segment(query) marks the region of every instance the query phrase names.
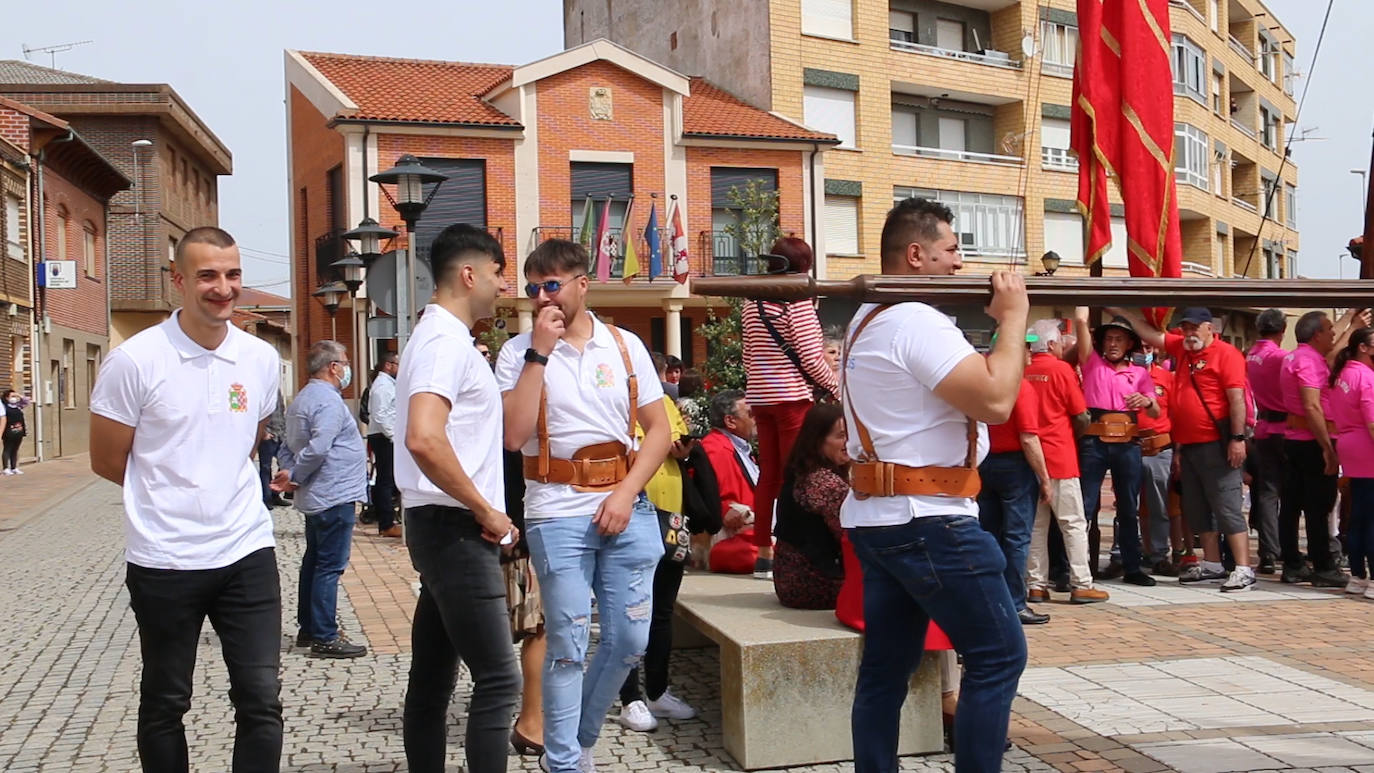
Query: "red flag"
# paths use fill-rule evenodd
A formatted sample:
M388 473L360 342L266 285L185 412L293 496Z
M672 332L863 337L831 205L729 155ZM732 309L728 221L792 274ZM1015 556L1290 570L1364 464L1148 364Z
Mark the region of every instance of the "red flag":
M672 212L670 217L672 232L671 246L673 278L681 284L686 282L690 272L687 239L682 223L680 211L676 196L673 196L671 202Z
M1173 98L1168 0L1077 0L1080 42L1073 86L1071 145L1079 157L1078 206L1084 218L1086 238L1085 263L1100 259L1111 243L1108 177L1115 177L1125 208L1128 262L1131 276L1181 277L1182 248L1175 181ZM1150 321L1161 328L1168 309L1145 310ZM1129 57L1129 69L1122 63Z

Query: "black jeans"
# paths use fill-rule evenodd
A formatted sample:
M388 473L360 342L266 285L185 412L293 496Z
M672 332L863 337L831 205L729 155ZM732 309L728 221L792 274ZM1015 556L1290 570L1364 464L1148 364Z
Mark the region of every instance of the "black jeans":
M372 504L379 531L390 529L395 524L394 501L395 486L394 479L394 442L383 434L368 435L367 441L374 459L375 483L372 490Z
M1254 440L1253 446L1255 463L1252 471L1250 524L1259 534L1260 558L1278 559L1281 554L1281 540L1279 534L1280 491L1285 472L1284 436L1276 434Z
M685 563L674 561L666 556L659 561L654 574L652 608L648 642L643 660L644 682L644 693L640 691L640 676L638 667L631 670L620 691L620 698L623 706L647 696L651 700L658 700L667 690L672 639L672 622L676 601L685 571Z
M143 666L137 728L137 745L144 772L188 771L189 764L183 717L190 704L197 647L204 620L208 617L219 637L230 680L229 696L235 710L236 730L232 769L237 773L279 770L282 741L282 709L280 698L281 601L275 551L265 547L228 566L209 570L167 570L128 565L126 581L139 630Z
M273 475L273 464L281 443L278 438L263 438L258 445L258 459L262 493L262 498L266 504L280 495L270 489L270 482Z
M25 436L24 434L11 434L7 433L3 435L3 456L0 456L0 468L5 469L17 469L17 462L18 452Z
M459 658L468 666L473 683L464 748L469 773L489 773L506 770L511 718L519 698L521 678L512 646L498 546L481 538L481 530L470 511L453 507L424 506L405 510L405 537L413 565L420 575L421 587L412 626L412 661L404 707L404 742L409 769L415 772L443 771L447 749L448 705L456 683Z
M1287 472L1281 492L1281 505L1279 517L1279 532L1285 568L1296 569L1303 565L1298 536L1298 520L1305 517L1308 553L1315 571L1328 571L1336 568L1332 553L1328 518L1336 500L1338 479L1325 473L1323 455L1318 441L1285 440L1285 449Z

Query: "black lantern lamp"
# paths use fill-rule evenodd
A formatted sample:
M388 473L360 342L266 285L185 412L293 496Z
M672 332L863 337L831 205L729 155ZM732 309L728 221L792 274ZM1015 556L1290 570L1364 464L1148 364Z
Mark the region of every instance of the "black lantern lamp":
M405 154L398 159L397 164L393 168L369 177L371 181L379 184L396 186L394 195L384 187L383 193L407 225L408 230L413 232L415 224L447 176L422 165L413 154ZM429 183L435 183L428 195L424 194L423 186Z
M1061 260L1060 256L1054 251L1048 251L1042 256L1041 261L1044 268L1044 272L1036 272L1035 276L1053 276L1060 266Z
M349 289L343 282L335 281L321 286L312 295L320 299L332 318L340 307L343 297L349 294ZM342 261L336 261L336 265Z
M357 244L357 256L367 267L382 254L381 242L397 237L399 232L380 226L376 220L370 217L365 217L357 227L342 234L343 239Z
M354 296L364 280L365 264L358 254L350 251L345 257L330 264L332 268L336 270L349 295Z

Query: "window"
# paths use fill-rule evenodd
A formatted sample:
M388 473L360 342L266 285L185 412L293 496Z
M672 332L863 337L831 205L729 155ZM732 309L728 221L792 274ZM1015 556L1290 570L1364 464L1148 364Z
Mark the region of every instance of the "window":
M97 276L97 262L95 226L89 221L83 224L83 261L86 275L93 278Z
M1071 77L1075 60L1078 43L1078 30L1077 26L1042 21L1043 61L1047 73Z
M1227 166L1224 156L1224 152L1219 149L1214 157L1211 167L1212 170L1211 175L1212 192L1221 197L1225 198L1224 183L1224 171Z
M1104 267L1113 268L1128 268L1128 236L1124 218L1114 217L1111 220L1111 245L1101 258Z
M75 342L70 339L63 339L63 345L59 386L59 398L64 408L76 408L74 384L72 380L75 354Z
M855 93L847 90L825 87L806 85L804 89L804 122L809 126L819 131L835 134L840 140L839 148L852 149L856 148L855 105Z
M938 48L955 51L964 51L965 26L961 21L945 19L936 19L936 44Z
M464 223L483 229L488 225L487 216L485 160L424 157L420 160L425 166L447 176L431 200L416 228L417 255L428 258L428 251L435 237L448 225ZM345 187L341 167L338 176L339 190L336 200L331 193L331 208L339 210L331 215L341 228L347 228ZM426 185L422 193L429 196L434 189Z
M892 116L892 142L894 152L901 152L910 153L920 145L918 132L919 112L913 108L898 105L894 105Z
M1210 29L1214 32L1218 32L1220 27L1220 15L1219 0L1208 0L1208 17Z
M1257 62L1259 72L1272 82L1278 83L1278 62L1280 50L1278 44L1267 35L1262 33L1260 37L1260 55Z
M1291 228L1297 228L1296 189L1294 185L1284 183L1284 202L1285 222Z
M914 196L938 200L951 208L955 216L954 229L958 236L962 252L968 257L1023 257L1025 252L1022 230L1023 225L1022 202L1020 197L952 191L946 191L899 186L894 188L894 201L901 201Z
M1263 212L1264 216L1276 219L1275 213L1275 209L1277 205L1277 191L1278 183L1276 178L1270 176L1266 170L1261 176L1262 188L1261 194L1263 197Z
M896 42L915 43L915 15L909 12L895 11L889 11L889 36L891 41Z
M1216 233L1212 242L1213 246L1212 255L1212 267L1214 272L1219 276L1224 276L1227 274L1225 256L1225 248L1227 236L1224 234Z
M1175 123L1175 153L1176 173L1178 181L1198 188L1204 191L1208 190L1209 142L1208 138L1200 129L1184 123Z
M1273 150L1277 148L1277 131L1278 117L1265 105L1261 104L1260 108L1261 132L1261 139L1266 148Z
M1285 51L1281 53L1283 70L1282 77L1283 89L1285 93L1291 97L1294 93L1294 82L1297 75L1295 71L1295 61L1292 55Z
M1213 111L1218 115L1224 115L1226 112L1226 101L1224 95L1224 76L1214 71L1211 77L1212 107Z
M760 192L776 192L778 174L776 168L712 167L710 171L712 220L711 227L713 234L712 254L716 273L740 273L745 270L752 271L754 267L746 266L739 260L744 250L736 236L741 235L749 237L747 241L772 243L773 233L747 234L732 233L726 229L740 224L739 211L731 190L745 191L752 182Z
M1068 170L1076 170L1078 166L1077 158L1070 153L1070 121L1063 119L1043 118L1041 124L1042 166L1049 169Z
M56 244L57 260L62 261L67 260L68 250L68 213L65 207L59 205L57 213L57 223Z
M86 349L86 391L88 404L99 369L102 351L98 345L87 344Z
M967 150L967 123L966 119L944 116L939 116L937 122L939 147L944 150L961 151Z
M833 195L826 195L824 216L826 253L832 255L860 255L859 234L859 199L854 197Z
M1287 270L1285 276L1288 277L1293 277L1298 275L1298 256L1296 251L1288 251L1287 256L1286 268Z
M1044 250L1058 253L1064 265L1082 265L1084 257L1084 238L1082 218L1078 214L1047 212L1044 215Z
M852 0L801 0L801 30L803 34L844 39L853 39L852 18Z
M19 197L11 194L6 194L4 198L5 233L6 251L9 257L22 261L24 257L23 245L21 239L20 218L21 204Z
M1206 59L1201 47L1185 36L1179 35L1174 39L1172 65L1175 94L1184 94L1206 106L1207 94L1208 85L1205 73Z

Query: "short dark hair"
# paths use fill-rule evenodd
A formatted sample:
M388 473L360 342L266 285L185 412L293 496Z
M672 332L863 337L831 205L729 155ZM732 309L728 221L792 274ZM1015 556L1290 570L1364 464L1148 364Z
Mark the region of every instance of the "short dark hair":
M952 225L954 217L950 208L938 201L914 197L901 201L888 212L881 236L881 263L884 271L896 268L903 263L908 245L914 242L931 242L939 237L938 223L942 222Z
M743 391L735 389L722 390L711 396L709 406L709 421L712 427L725 429L725 417L736 415L737 405L745 396Z
M498 264L498 270L505 271L505 258L501 244L485 229L459 222L445 228L432 240L429 256L431 271L436 285L445 280L452 268L464 262L469 262L485 257Z
M1260 313L1256 319L1257 330L1262 337L1284 332L1287 326L1286 314L1279 308L1270 308Z
M680 370L684 367L683 362L679 357L672 355L666 355L666 362L665 366L666 370Z
M550 239L539 244L527 257L524 266L524 273L528 276L534 275L544 276L561 273L584 274L589 271L590 259L586 249L579 243L562 239Z
M650 353L651 359L657 373L663 373L667 365L667 359L664 354L655 351Z
M678 384L679 398L688 398L693 397L703 388L704 380L701 374L695 368L686 368L684 371Z
M1296 342L1301 343L1307 343L1322 330L1322 321L1327 319L1327 314L1319 309L1303 314L1296 323L1294 331Z
M843 409L839 403L831 402L822 402L814 405L806 414L797 435L785 467L785 472L798 479L818 469L831 468L835 466L822 452L821 447L837 422L843 419Z
M207 244L222 249L234 246L236 243L233 237L226 230L213 226L200 226L187 231L176 244L174 252L174 261L180 266L187 248L193 244Z

